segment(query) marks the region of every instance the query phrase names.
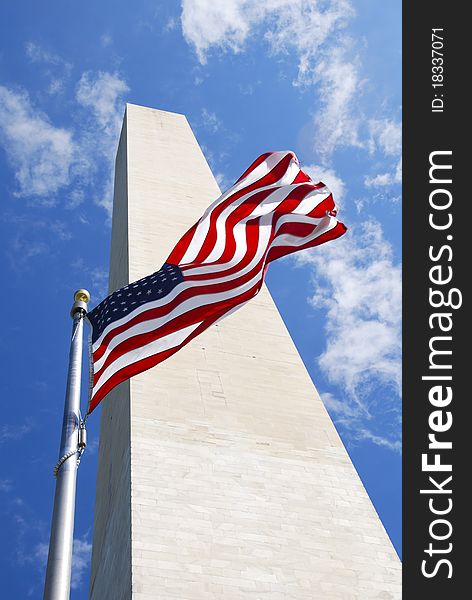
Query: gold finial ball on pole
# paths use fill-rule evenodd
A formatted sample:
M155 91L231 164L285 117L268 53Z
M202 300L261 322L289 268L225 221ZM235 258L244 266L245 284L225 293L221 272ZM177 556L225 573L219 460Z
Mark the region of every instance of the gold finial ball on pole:
M74 297L74 303L70 312L72 319L78 312L83 316L87 313L87 304L90 300L90 293L84 289L80 289L75 292Z
M74 301L77 302L83 302L86 304L89 302L91 297L89 292L85 289L80 289L75 292L74 297Z

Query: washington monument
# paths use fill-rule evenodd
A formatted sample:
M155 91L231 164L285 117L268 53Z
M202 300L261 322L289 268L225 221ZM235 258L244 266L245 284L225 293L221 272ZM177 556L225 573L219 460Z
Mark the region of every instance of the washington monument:
M290 600L399 600L401 596L401 564L266 287L239 311L206 331L162 364L121 384L102 401L99 459L90 588L91 600ZM127 104L116 161L109 292L158 270L179 238L221 193L184 115Z

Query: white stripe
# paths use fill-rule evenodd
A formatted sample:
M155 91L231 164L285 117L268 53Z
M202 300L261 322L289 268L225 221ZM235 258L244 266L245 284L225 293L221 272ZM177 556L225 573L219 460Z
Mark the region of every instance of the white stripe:
M270 245L270 248L278 246L299 247L315 239L324 233L334 228L338 222L335 218L327 216L322 219L320 223L310 235L303 237L296 236L291 234L282 234L275 238Z
M226 222L228 217L244 203L247 199L260 192L271 188L275 188L273 192L269 195L253 209L251 216L247 218L256 218L272 211L300 184L290 185L299 169L293 161L282 177L276 184L263 187L247 195L240 198L225 209L218 217L216 223L216 241L214 246L208 257L204 259L203 263L207 263L216 262L222 255L226 247Z
M181 264L190 263L195 260L205 240L208 233L211 218L211 214L215 208L233 194L245 188L266 175L277 166L280 161L286 156L292 153L283 152L272 154L243 180L236 184L216 200L205 212L201 218L194 233L191 241L180 263ZM261 187L258 191L278 185L278 181L270 186ZM289 167L294 163L297 169L300 169L294 159L289 163ZM234 205L240 204L244 197L240 198Z
M94 361L94 373L98 373L104 364L111 352L121 343L129 338L155 330L183 314L205 305L210 305L239 295L245 292L255 285L261 278L262 269L252 279L238 287L233 288L224 292L211 293L194 296L186 300L177 306L169 313L161 317L140 322L114 337L109 343L106 351L100 359Z
M239 256L221 266L225 269L219 277L214 277L204 280L206 284L226 282L243 276L254 268L263 256L267 249L272 230L271 223L273 215L269 214L262 217L258 226L259 232L258 243L253 257L249 263L243 268L237 270L229 276L226 272L236 265L241 261ZM212 264L201 268L201 274L213 274L219 272Z
M248 221L274 212L274 211L298 185L286 185L276 189L263 200L259 205L255 206L252 212L246 217L237 222L233 229L236 244L235 255L243 258L246 253L247 248L245 228ZM207 263L216 262L222 255L226 246L226 230L220 228L220 234L212 251L208 257L202 262L202 266L188 269L184 269L185 275L193 275L211 272L218 272L227 269L226 263L222 265L211 265L210 270L203 266ZM269 188L265 187L250 193L240 199L241 203L263 190ZM238 208L239 204L228 207L228 213ZM222 213L221 218L226 219L227 216ZM221 224L224 229L226 222ZM240 260L236 260L235 265Z
M304 215L297 215L292 214L286 215L280 218L274 231L274 240L277 236L277 233L282 226L286 223L294 224L298 223L307 224L314 226L319 226L319 224L324 222L327 217L325 216L319 218L311 217Z
M175 347L182 343L201 323L197 323L192 325L161 338L123 355L112 363L103 373L98 383L93 389L93 394L96 394L109 378L113 376L119 370L134 363L158 353Z
M294 214L307 214L313 210L331 194L330 190L326 187L314 189L308 193L305 197L300 203L298 207L291 212ZM322 196L321 198L318 196Z

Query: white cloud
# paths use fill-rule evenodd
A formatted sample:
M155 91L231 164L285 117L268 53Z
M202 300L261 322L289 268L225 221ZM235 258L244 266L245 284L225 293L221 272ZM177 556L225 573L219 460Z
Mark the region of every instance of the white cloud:
M69 72L72 68L71 64L66 61L56 54L44 49L42 46L31 41L26 43L25 48L26 54L30 61L34 63L46 64L63 67Z
M182 31L187 42L193 45L199 59L203 65L206 61L206 54L211 46L216 46L222 49L230 49L234 52L240 51L249 32L252 24L252 17L245 8L244 3L237 0L228 0L224 2L214 2L210 0L183 0L181 17Z
M362 83L359 73L359 62L354 45L343 32L355 12L349 0L333 0L323 3L316 0L272 0L262 3L251 0L229 0L223 3L216 3L209 0L183 0L182 5L181 25L185 39L193 46L201 63L205 63L211 48L223 51L242 52L249 37L257 35L265 39L270 52L277 55L294 52L298 61L298 71L294 81L294 85L315 85L320 102L314 121L315 127L315 138L314 149L326 164L338 146L361 146L358 133L360 118L356 116L355 101L361 93Z
M85 195L84 190L78 188L74 188L76 189L71 190L67 197L66 203L65 204L65 208L72 210L76 209L78 206L82 205L85 200Z
M114 138L119 134L123 112L123 104L122 97L129 89L125 81L116 74L100 71L96 75L90 72L83 73L77 87L76 98L79 104L91 110L94 117L102 132Z
M222 124L221 120L217 116L214 112L210 112L204 107L202 111L202 115L203 123L205 128L213 133L215 133L221 128Z
M87 572L91 557L92 548L92 544L85 540L85 536L81 539L75 538L73 544L72 569L71 586L72 589L77 589L80 587Z
M374 442L382 437L395 446L398 441L398 425L401 366L401 270L394 260L391 246L384 238L380 224L372 219L362 224L353 226L344 237L323 247L302 253L294 259L300 264L309 264L312 268L312 275L315 292L310 300L313 307L326 311L326 348L318 359L318 364L330 383L340 390L338 400L332 395L325 396L328 406L338 415L342 424L353 431L364 431L362 439L370 438ZM380 435L376 429L379 423L392 432L390 436Z
M205 64L212 51L240 53L246 49L249 41L256 38L265 40L269 53L276 55L295 54L298 64L297 73L293 80L294 85L313 86L318 102L313 119L314 131L313 152L324 165L329 165L334 152L341 147L353 147L379 152L386 156L398 156L401 151L401 125L390 118L370 119L365 133L366 116L362 113L361 100L366 81L362 74L362 66L359 53L359 40L353 41L345 31L356 13L350 0L272 0L262 3L251 0L229 0L219 3L208 0L182 0L181 24L184 37L195 50L200 63ZM398 171L389 174L383 173L370 179L370 185L387 185L398 182Z
M6 247L6 254L10 261L11 267L15 270L22 270L28 263L31 259L41 255L49 254L57 241L64 242L68 241L72 238L72 234L67 223L58 219L53 220L49 218L42 219L25 215L13 214L6 212L2 217L2 221L14 226L13 229L14 234L10 240Z
M89 163L97 160L105 160L105 181L101 195L96 198L96 203L101 206L111 215L113 190L113 173L114 161L119 138L125 105L124 96L129 89L125 81L116 74L101 71L95 74L90 72L83 73L77 86L76 99L81 106L89 111L88 123L84 125L82 144L84 160L88 157Z
M49 85L48 90L47 90L50 95L54 95L62 93L65 91L65 80L60 78L52 78Z
M2 444L11 441L18 440L22 438L29 433L34 429L34 424L32 421L28 421L23 424L18 426L5 424L0 427L0 444Z
M0 86L0 142L4 147L9 161L13 167L18 187L17 195L24 197L29 196L38 197L51 204L55 203L54 195L63 187L69 185L71 181L73 165L77 148L71 132L65 129L54 126L42 112L34 108L27 93L23 91L14 91L4 86Z
M320 394L320 395L326 408L337 415L338 419L341 418L347 420L358 416L358 411L346 402L338 399L332 393L328 392L324 392Z
M83 280L83 284L86 288L88 285L92 295L92 304L98 304L101 300L101 299L107 295L108 291L108 270L98 267L89 267L85 262L83 258L79 256L70 266L75 270L80 271Z
M380 435L375 435L368 430L362 428L358 430L356 437L360 440L367 440L372 442L377 445L382 446L392 451L401 453L402 448L402 444L401 439L390 439L384 436Z
M370 145L371 153L376 148L380 149L386 156L396 156L401 154L402 146L402 130L401 123L398 123L390 119L377 119L369 121L370 139Z
M221 191L222 190L223 191L227 189L231 186L231 183L224 173L220 172L215 172L214 175L216 181Z
M74 538L73 543L72 565L71 574L71 589L75 590L81 587L88 569L90 561L92 548L92 544L88 542L85 535L82 539ZM45 569L47 562L49 546L45 543L38 543L34 549L33 556L29 559L24 556L24 560L37 562L41 570Z
M333 45L317 63L314 67L313 72L318 83L321 105L314 118L315 129L314 148L324 162L328 163L336 148L349 146L362 147L363 143L359 138L359 128L361 120L357 113L355 100L360 96L362 85L359 74L358 59L349 51L350 41L346 38L337 45Z
M397 163L393 170L386 172L382 173L372 177L366 176L364 180L364 183L367 188L376 187L383 187L395 184L401 184L402 180L402 159L400 158Z
M164 32L169 32L173 31L177 28L178 24L178 20L174 17L169 17L165 25L164 26Z
M249 37L262 29L265 39L274 53L286 52L295 49L300 56L299 67L299 76L303 79L306 65L318 49L333 32L343 27L348 19L353 13L352 6L348 0L333 0L321 3L316 0L268 0L262 3L251 0L227 0L223 2L214 2L210 0L183 0L181 17L182 31L187 42L193 46L201 63L206 63L208 53L212 47L225 51L241 52Z
M0 479L0 492L8 492L12 490L13 488L11 481L7 479Z
M394 164L385 166L389 170L386 170L373 176L365 176L364 183L367 188L376 187L384 187L396 184L400 184L402 180L402 161L401 157L402 147L402 130L401 123L388 119L374 119L369 122L369 136L368 147L371 154L379 153L385 157L394 157Z
M113 39L110 34L106 33L104 33L100 38L100 42L102 46L103 47L107 47L113 44Z
M337 207L339 208L342 206L342 202L345 192L345 184L341 178L336 174L334 170L323 166L313 165L307 165L309 166L302 165L302 169L315 181L321 181L328 187L332 194Z
M49 80L49 85L47 91L50 95L60 94L64 92L66 88L66 84L70 76L72 69L72 64L66 61L60 56L29 40L25 47L26 55L32 63L43 66L42 72Z
M113 183L113 166L124 109L124 95L129 87L117 74L102 72L94 73L86 72L81 77L76 90L76 101L86 112L80 121L80 125L75 135L69 130L54 126L46 115L34 107L27 92L13 90L0 85L0 143L4 148L8 159L14 170L17 183L16 196L34 199L35 203L47 207L57 205L59 191L74 184L74 188L68 191L64 201L67 208L74 209L83 202L86 187L91 185L103 191L97 194L96 203L111 213ZM27 47L30 56L36 61L56 61L54 55L45 54L38 46L30 43Z

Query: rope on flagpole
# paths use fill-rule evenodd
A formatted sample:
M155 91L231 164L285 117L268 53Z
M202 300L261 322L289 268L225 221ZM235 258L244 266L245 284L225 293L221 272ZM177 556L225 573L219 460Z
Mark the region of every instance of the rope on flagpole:
M56 464L53 471L54 477L57 477L59 471L62 466L68 459L76 454L77 454L78 451L79 450L75 449L70 451L61 457Z

